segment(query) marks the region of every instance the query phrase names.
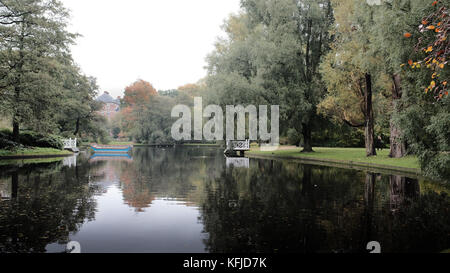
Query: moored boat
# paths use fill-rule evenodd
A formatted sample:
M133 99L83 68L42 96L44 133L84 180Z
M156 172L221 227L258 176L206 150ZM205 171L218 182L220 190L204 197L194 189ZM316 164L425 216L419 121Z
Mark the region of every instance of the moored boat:
M90 147L97 153L127 153L132 149L132 145L102 145L94 144Z

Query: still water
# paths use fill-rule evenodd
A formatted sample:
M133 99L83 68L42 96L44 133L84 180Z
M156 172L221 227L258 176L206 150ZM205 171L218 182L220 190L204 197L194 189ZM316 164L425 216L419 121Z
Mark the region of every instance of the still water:
M226 160L220 148L177 147L164 149L148 148L135 148L129 156L115 157L98 156L87 153L55 162L0 166L0 252L63 252L68 241L79 241L82 253L97 252L198 253L209 252L219 253L290 252L306 253L315 252L367 252L366 246L369 241L379 241L383 252L440 252L450 248L450 226L448 185L395 175L380 174L357 170L308 165L294 162L239 158Z

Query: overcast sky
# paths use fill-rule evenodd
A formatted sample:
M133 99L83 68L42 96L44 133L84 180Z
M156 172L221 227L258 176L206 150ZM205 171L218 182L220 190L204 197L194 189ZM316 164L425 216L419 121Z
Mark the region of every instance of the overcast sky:
M228 15L239 11L239 0L106 0L61 0L71 11L71 23L70 30L78 33L84 36L77 39L77 43L72 50L74 59L81 67L84 73L97 78L101 93L108 90L114 97L121 96L124 88L139 78L150 82L158 90L172 89L188 83L195 83L206 75L204 68L206 55L214 49L214 43L218 36L224 36L223 32L220 28Z

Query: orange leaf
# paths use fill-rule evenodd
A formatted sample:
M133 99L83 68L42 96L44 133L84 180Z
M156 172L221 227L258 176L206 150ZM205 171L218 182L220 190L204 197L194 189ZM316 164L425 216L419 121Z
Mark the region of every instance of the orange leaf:
M438 1L434 1L432 4L432 6L435 6L436 5Z
M413 63L413 61L412 60L408 60L408 64L411 66Z
M410 38L412 35L412 34L408 32L404 34L405 39L406 38Z
M448 91L446 91L445 93L446 97L448 95Z
M428 21L424 20L422 22L423 25L427 25L428 23Z
M435 26L431 25L426 28L430 30L436 29L435 28Z

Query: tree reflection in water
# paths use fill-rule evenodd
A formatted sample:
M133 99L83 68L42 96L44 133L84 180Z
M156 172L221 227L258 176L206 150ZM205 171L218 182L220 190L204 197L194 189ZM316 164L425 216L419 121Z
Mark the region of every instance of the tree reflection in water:
M206 184L207 196L202 206L205 231L209 233L209 238L205 241L208 251L221 253L286 252L366 252L366 246L369 241L379 241L386 252L438 252L448 248L450 242L448 236L450 229L448 210L450 200L447 194L440 195L430 191L420 195L419 182L413 179L396 176L387 176L341 169L263 160L256 160L249 169L227 169L218 179L210 179ZM236 200L237 206L229 206L229 200Z
M147 241L138 239L142 245L127 245L125 250L130 252L148 249L148 243L156 233L146 233L146 227L138 226L153 216L150 208L155 200L176 201L176 207L171 207L172 214L158 214L159 226L174 222L174 218L185 212L186 206L198 211L192 214L195 219L185 217L184 222L200 226L195 238L182 238L171 242L175 249L180 240L198 243L197 247L201 250L203 240L206 251L218 253L292 252L300 253L313 252L367 252L366 246L369 241L379 241L383 252L439 252L449 248L450 218L448 212L450 200L448 187L435 183L394 175L386 175L347 169L307 165L294 162L250 159L249 164L228 164L221 149L179 147L167 149L139 148L133 150L133 160L89 160L80 157L75 167L64 167L59 163L40 164L20 167L12 166L0 167L0 252L45 252L47 245L54 243L65 244L74 233L83 234L85 240L96 240L98 231L118 230L114 248L126 243L119 237L130 238L126 227L134 226ZM117 208L126 203L122 216L129 218L130 223L115 223L116 227L109 225L110 212L104 211L95 218L97 202L107 208L111 202L121 202L112 207ZM166 238L175 238L185 226L170 228ZM107 250L109 238L104 236L104 245L99 245L96 250ZM106 194L112 186L122 198ZM86 221L92 221L91 229L81 230ZM186 245L180 245L178 250L193 249ZM102 198L95 197L102 194Z
M0 184L7 188L11 182L10 198L4 198L0 203L0 252L28 253L33 252L39 253L44 252L47 245L54 242L67 243L69 237L69 233L77 231L85 221L94 220L96 204L93 197L96 192L97 188L89 183L89 174L90 170L99 166L91 165L82 160L78 166L70 168L63 167L60 162L46 164L26 165L22 167L4 167L0 180Z

